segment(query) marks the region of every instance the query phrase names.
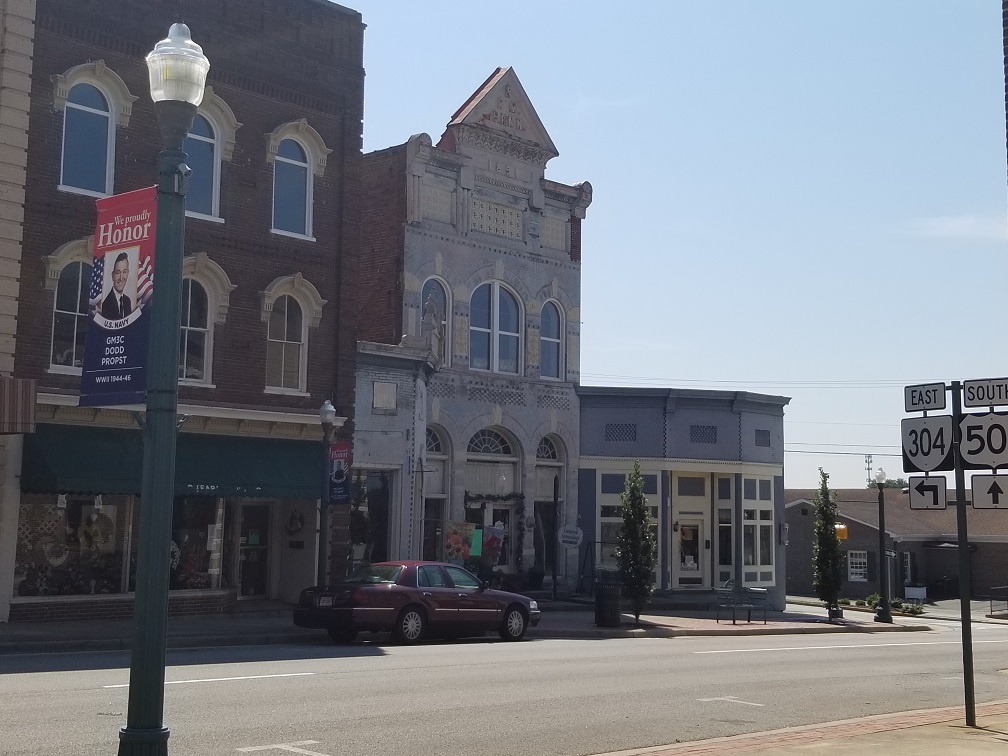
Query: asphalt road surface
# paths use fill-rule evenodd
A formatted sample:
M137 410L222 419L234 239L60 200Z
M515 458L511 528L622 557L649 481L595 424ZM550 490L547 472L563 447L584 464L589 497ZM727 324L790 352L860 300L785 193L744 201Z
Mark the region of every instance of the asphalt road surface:
M201 756L250 753L278 756L293 753L322 756L388 754L473 756L590 754L915 709L963 704L962 649L957 623L931 622L935 632L600 640L530 640L517 644L489 641L427 644L415 647L359 643L347 648L328 644L169 651L165 707L171 756ZM124 652L0 656L0 753L30 756L114 754L126 713L129 657ZM1003 699L1008 686L1008 625L973 625L976 702Z

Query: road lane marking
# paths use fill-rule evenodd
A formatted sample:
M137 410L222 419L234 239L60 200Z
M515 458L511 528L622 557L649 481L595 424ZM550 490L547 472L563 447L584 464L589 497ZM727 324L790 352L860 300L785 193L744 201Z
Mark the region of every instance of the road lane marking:
M298 747L305 745L311 745L318 744L320 741L309 740L283 744L275 744L260 746L239 748L235 751L242 752L252 752L272 750L278 750L310 756L328 756L318 752L306 750Z
M693 654L726 654L760 652L793 651L820 650L873 648L924 646L945 645L962 645L961 640L951 641L915 642L895 643L853 644L845 644L814 646L784 647L775 647L694 651ZM974 639L972 644L1008 643L1008 639L986 639L978 640Z
M301 676L310 676L316 674L313 672L302 672L300 673L292 673L229 677L216 678L196 679L173 681L166 681L164 685L175 685L197 683L204 683L230 681L255 680L261 679L278 678ZM124 684L108 685L102 686L103 689L125 688L129 688L129 683Z
M722 697L718 697L695 699L699 702L713 702L720 701L743 704L746 705L760 707L764 707L766 704L744 701L735 696L724 696Z

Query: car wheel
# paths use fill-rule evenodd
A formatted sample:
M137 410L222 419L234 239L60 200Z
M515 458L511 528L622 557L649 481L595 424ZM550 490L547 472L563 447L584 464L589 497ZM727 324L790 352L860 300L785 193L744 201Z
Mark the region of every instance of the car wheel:
M337 627L329 626L327 630L331 640L337 643L346 644L353 642L357 635L357 630L353 628L342 626Z
M499 630L500 637L505 640L514 641L521 640L525 635L527 628L527 620L524 610L518 606L512 606L507 609L501 626Z
M414 644L423 638L426 630L426 622L425 617L421 609L415 606L408 606L402 612L398 618L394 633L398 641L406 645Z

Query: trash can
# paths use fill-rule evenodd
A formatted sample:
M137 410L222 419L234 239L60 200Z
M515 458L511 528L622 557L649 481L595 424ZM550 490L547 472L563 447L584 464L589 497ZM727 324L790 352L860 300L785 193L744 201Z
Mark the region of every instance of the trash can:
M600 627L619 627L621 623L621 580L618 572L612 571L599 571L595 579L595 624Z

